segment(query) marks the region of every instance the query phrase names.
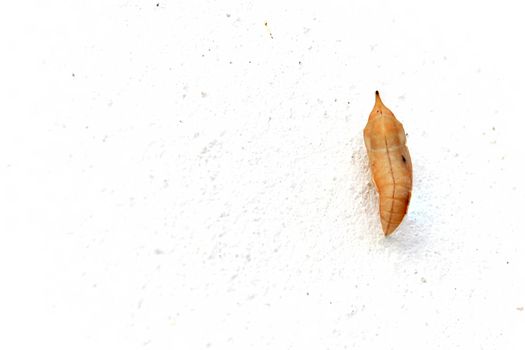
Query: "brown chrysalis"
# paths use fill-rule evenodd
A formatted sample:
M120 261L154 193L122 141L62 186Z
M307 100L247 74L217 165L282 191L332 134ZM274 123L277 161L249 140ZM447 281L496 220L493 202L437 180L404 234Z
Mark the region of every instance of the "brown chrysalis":
M364 130L364 138L374 183L379 195L381 225L385 235L389 235L399 226L407 212L411 196L412 184L412 165L410 155L406 143L406 136L403 126L389 109L382 103L378 91L376 91L375 104Z

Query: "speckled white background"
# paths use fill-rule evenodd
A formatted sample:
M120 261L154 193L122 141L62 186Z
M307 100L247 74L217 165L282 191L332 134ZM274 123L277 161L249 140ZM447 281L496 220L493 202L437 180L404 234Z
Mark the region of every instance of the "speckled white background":
M3 3L0 7L1 66L0 76L0 349L524 349L525 343L525 243L523 224L523 139L525 80L522 7L519 2L321 1L118 1L28 1ZM409 215L397 232L386 240L382 235L361 134L378 88L385 102L405 125L414 166L415 181Z

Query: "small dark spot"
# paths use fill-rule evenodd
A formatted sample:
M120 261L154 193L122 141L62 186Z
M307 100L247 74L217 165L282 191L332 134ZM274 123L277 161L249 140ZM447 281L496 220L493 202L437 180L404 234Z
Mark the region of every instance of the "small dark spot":
M309 296L309 292L307 292L306 295Z
M75 77L75 75L76 74L72 73L72 77Z
M227 17L229 17L227 18L231 17L231 14L227 13L226 16Z
M159 7L160 5L160 3L158 3L157 2L156 7Z
M406 160L404 156L402 154L402 160L405 164L406 162Z
M264 25L267 29L270 37L272 40L273 38L273 36L271 32L269 27L268 26L268 22L266 21L265 20Z

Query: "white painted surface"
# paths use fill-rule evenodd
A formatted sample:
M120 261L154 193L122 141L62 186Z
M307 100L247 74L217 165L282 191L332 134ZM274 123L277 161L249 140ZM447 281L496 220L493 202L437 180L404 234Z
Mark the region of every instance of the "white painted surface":
M26 1L1 4L0 131L0 349L525 349L525 242L523 226L523 102L525 81L522 9L519 2L423 2L327 1L313 3L270 1L159 1L114 1ZM382 237L361 134L377 90L405 126L414 165L415 182L409 216L393 237Z

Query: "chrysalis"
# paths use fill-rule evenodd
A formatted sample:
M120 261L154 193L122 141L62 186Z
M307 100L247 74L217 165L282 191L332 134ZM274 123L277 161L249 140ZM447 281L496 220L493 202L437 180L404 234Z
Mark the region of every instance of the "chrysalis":
M406 143L406 138L403 126L389 109L382 103L378 91L376 91L375 105L369 117L368 122L364 130L364 138L374 183L379 195L381 225L385 235L389 235L399 226L407 212L410 200L412 187L412 165L410 155Z

